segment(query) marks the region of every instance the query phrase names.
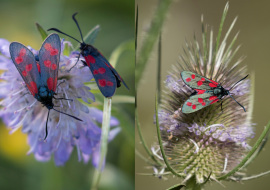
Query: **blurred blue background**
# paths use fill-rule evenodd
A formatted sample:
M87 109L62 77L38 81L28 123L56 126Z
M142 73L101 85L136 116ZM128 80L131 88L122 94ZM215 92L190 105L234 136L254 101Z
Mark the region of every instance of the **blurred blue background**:
M30 46L36 49L40 48L42 41L40 36L36 29L35 23L37 22L45 29L55 27L79 39L80 37L76 26L71 17L73 13L78 12L77 19L84 35L96 25L100 25L101 29L95 41L94 46L100 50L105 57L109 58L114 49L122 43L128 41L134 41L134 0L116 0L112 1L104 0L79 0L75 1L69 0L4 0L0 0L0 38L4 38L10 41L17 41ZM46 189L69 190L78 189L82 190L90 188L93 171L93 167L90 162L86 165L78 162L76 151L74 151L70 159L64 167L55 167L53 160L45 163L37 162L32 155L27 156L26 154L29 148L27 144L26 135L18 131L11 135L8 133L8 129L1 122L0 129L0 189L9 190L18 189L22 190L41 189ZM117 117L120 120L122 131L109 145L106 169L103 174L100 185L100 190L111 189L134 189L134 104L113 104L113 111L112 115ZM116 95L125 95L134 96L134 61L135 54L134 50L127 50L121 56L116 68L129 87L129 91L122 87L117 90ZM66 37L66 39L72 42L76 48L77 42Z

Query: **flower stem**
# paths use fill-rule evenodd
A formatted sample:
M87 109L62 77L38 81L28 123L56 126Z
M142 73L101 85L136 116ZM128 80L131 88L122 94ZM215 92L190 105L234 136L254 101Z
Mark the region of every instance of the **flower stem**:
M160 166L164 165L160 162L160 161L156 159L154 155L153 155L151 151L146 144L145 140L142 134L140 125L139 121L138 116L137 108L135 108L135 117L137 129L139 134L140 140L145 150L150 157L154 162Z
M201 190L202 186L201 184L196 183L196 179L197 178L193 177L191 178L187 181L185 185L186 185L186 186L185 190Z
M160 150L163 158L168 170L170 170L175 176L179 177L183 177L184 176L180 174L175 171L170 165L165 154L165 152L163 148L163 142L162 144L161 134L159 126L158 111L158 95L156 94L155 110L156 118L156 125L158 140L160 146Z
M251 150L241 162L232 170L226 174L222 176L217 178L218 180L222 180L227 178L228 177L232 175L243 167L246 163L252 156L265 138L266 134L267 135L270 128L270 120L269 122L265 128L261 135L255 144L252 148Z
M140 49L140 51L137 55L138 59L136 63L135 78L135 82L136 88L137 88L143 72L145 68L147 62L149 58L152 51L154 45L156 41L159 36L161 29L170 5L172 2L172 0L160 0L157 9L153 18L151 24L150 28L142 45Z
M110 129L110 123L111 111L111 107L112 99L110 98L104 98L103 118L102 125L102 131L100 145L100 157L98 167L95 171L93 178L93 180L91 190L97 190L100 180L102 172L106 158L107 151L108 137Z

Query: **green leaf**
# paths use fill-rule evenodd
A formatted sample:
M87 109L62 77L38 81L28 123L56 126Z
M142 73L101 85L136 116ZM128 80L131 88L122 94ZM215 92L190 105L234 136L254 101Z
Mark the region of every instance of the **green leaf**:
M167 189L168 190L180 190L181 188L186 187L186 186L182 184L178 184L176 185L175 185Z
M119 45L112 53L109 60L110 64L115 68L118 61L118 60L122 54L123 52L128 51L134 51L135 46L134 41L135 40L131 40L124 42Z
M71 47L67 44L69 43L65 43L63 53L63 55L68 56L69 56L71 51Z
M90 44L92 45L94 42L100 30L100 26L98 25L96 26L88 32L86 36L85 36L83 40L84 40L85 43ZM78 50L80 48L80 44L78 44L75 48L75 50Z
M45 40L46 39L48 35L46 31L41 27L41 24L40 26L37 22L36 24L37 30L38 30L41 36L42 40Z
M263 141L269 133L268 132L270 129L270 120L269 122L262 133L259 138L256 142L255 144L247 155L242 160L238 165L229 172L226 174L217 178L218 180L222 180L226 179L231 176L236 172L242 168L243 168L243 167L249 160L253 155L260 146Z

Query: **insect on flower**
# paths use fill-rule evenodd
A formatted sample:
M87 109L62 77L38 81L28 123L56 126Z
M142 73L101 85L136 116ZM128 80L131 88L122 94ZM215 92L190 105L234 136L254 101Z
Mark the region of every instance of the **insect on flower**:
M111 97L114 95L116 88L120 87L121 86L121 82L124 82L123 83L127 89L129 89L122 78L121 77L108 61L96 48L91 45L85 43L83 39L82 33L78 23L75 17L77 13L75 13L72 17L76 24L79 30L81 36L82 42L67 34L55 28L51 28L47 30L49 31L52 30L58 32L67 36L75 40L80 43L80 49L81 51L78 58L78 61L81 54L84 57L85 61L82 60L82 61L84 65L89 67L92 73L101 92L105 97ZM76 63L71 69L79 62L77 61Z
M218 101L223 99L224 97L228 95L238 104L246 111L244 107L240 103L236 101L230 93L230 91L235 85L243 80L248 77L248 75L243 78L237 82L228 90L224 88L218 83L212 80L195 73L188 71L182 71L181 74L182 79L186 85L195 90L195 92L191 94L191 95L188 100L184 102L182 109L183 114L184 113L192 113L210 105ZM221 110L222 108L222 101L221 103Z
M12 42L10 45L10 54L14 64L17 69L22 77L28 89L35 98L45 106L49 109L46 123L46 134L44 140L47 138L48 132L47 126L50 110L52 109L58 112L69 116L77 120L83 121L82 120L74 116L62 112L58 110L54 109L54 105L51 99L59 99L70 100L72 99L58 98L55 97L56 93L58 72L61 48L60 37L56 34L52 34L46 38L41 47L38 58L35 58L34 54L25 46L17 42Z

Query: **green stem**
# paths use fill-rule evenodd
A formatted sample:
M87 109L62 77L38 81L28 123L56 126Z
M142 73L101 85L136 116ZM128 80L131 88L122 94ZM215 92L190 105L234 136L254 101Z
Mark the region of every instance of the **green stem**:
M100 180L102 172L106 158L107 151L108 137L110 129L110 125L111 109L111 105L112 99L110 98L104 98L103 118L102 125L102 129L100 145L100 158L99 162L98 167L95 171L93 178L93 182L92 185L91 190L97 190Z
M142 45L138 54L137 54L138 59L136 64L135 77L135 88L137 89L141 77L151 53L154 45L159 35L164 21L170 5L172 2L172 0L160 0L157 9L153 18L151 24L150 28Z
M144 148L147 153L151 158L154 162L160 166L164 165L158 160L156 158L146 144L146 143L142 134L140 124L139 122L137 109L135 107L135 114L136 124L138 131L140 139L141 142Z
M184 176L180 174L175 171L170 165L168 161L164 150L163 147L162 141L161 134L159 126L158 110L158 102L157 93L156 96L155 108L156 120L156 125L158 140L160 147L161 153L168 170L170 170L175 176L179 177L183 177Z
M201 190L202 189L202 185L197 183L196 184L196 179L197 178L193 177L191 178L187 181L185 185L186 185L186 186L185 190Z
M217 178L218 180L222 180L227 178L228 177L232 175L243 167L246 163L252 156L260 145L264 139L266 135L267 135L270 128L270 120L269 122L259 138L255 144L252 148L251 150L241 162L232 170L226 174L222 176Z

